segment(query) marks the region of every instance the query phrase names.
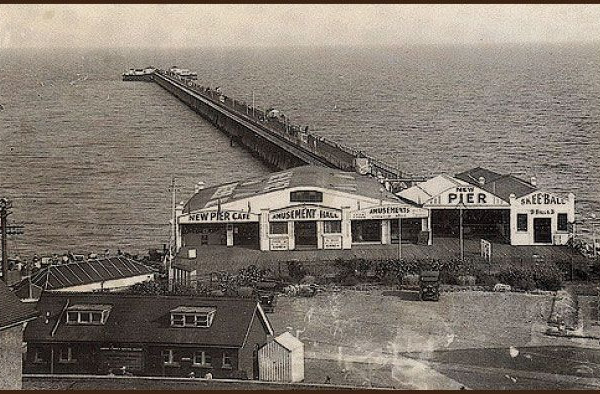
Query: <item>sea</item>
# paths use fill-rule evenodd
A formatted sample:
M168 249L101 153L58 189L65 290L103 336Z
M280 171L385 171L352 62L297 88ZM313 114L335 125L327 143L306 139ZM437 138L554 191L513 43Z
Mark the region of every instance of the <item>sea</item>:
M352 47L295 47L156 49L0 49L0 196L12 200L13 207L8 223L24 225L24 235L9 236L9 256L48 255L54 253L85 253L122 250L131 253L144 253L168 242L171 210L170 180L175 177L177 202L186 200L192 195L197 181L212 185L269 173L269 169L240 147L231 147L228 138L154 83L121 81L121 74L130 68L179 66L198 72L198 84L221 89L226 95L262 108L279 108L295 125L308 126L310 132L359 149L414 175L452 174L477 166L525 178L535 176L540 187L554 193L575 193L580 231L588 230L590 214L600 215L600 44L527 45Z

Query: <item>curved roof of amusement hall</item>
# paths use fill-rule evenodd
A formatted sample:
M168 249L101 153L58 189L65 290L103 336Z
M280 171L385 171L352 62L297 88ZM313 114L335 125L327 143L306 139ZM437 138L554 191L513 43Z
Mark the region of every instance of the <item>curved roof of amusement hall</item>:
M352 172L346 172L330 168L314 166L302 166L258 177L250 178L236 182L232 182L203 189L191 197L184 206L183 212L188 213L217 205L219 200L221 204L262 195L281 189L301 187L306 189L317 188L330 189L375 199L383 199L384 201L397 203L401 201L392 193L387 191L375 178Z

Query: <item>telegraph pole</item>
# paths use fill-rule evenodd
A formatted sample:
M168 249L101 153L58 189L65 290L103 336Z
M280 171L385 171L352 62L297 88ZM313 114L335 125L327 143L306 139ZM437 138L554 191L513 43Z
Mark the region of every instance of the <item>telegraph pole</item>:
M8 269L7 244L7 218L10 213L10 208L12 208L12 204L9 200L5 198L0 198L0 216L1 236L2 258L2 279L7 282Z
M175 178L173 175L171 182L171 187L170 189L172 194L171 213L171 224L168 261L167 268L168 290L172 292L172 282L171 271L173 256L173 250L176 244L176 225L177 227L176 218L176 195Z

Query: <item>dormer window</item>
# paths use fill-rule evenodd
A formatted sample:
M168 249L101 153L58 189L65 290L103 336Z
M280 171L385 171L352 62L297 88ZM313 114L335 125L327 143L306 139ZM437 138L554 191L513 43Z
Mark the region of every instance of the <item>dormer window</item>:
M102 325L106 323L112 306L110 305L103 305L95 304L91 305L77 304L78 305L73 305L67 308L66 319L66 324L93 325Z
M216 308L212 307L196 307L182 306L171 310L171 327L202 327L207 328L211 326L214 316L216 312Z

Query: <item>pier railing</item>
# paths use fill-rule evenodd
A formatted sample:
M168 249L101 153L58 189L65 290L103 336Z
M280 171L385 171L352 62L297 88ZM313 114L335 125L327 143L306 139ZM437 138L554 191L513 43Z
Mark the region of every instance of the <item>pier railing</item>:
M253 107L242 101L224 95L220 90L198 85L196 82L165 70L157 70L156 72L179 83L217 105L221 106L249 120L254 124L264 130L288 141L324 159L337 168L347 171L355 171L355 158L362 158L367 159L369 163L369 174L378 178L383 182L387 180L402 180L410 182L413 177L415 181L423 178L415 178L388 164L361 151L323 137L310 134L307 126L303 127L291 124L288 118L282 115L272 117L268 111Z

